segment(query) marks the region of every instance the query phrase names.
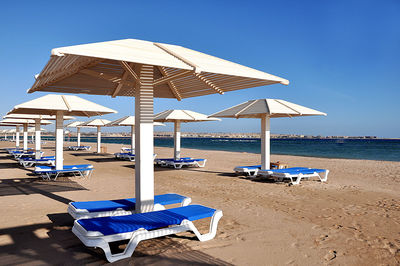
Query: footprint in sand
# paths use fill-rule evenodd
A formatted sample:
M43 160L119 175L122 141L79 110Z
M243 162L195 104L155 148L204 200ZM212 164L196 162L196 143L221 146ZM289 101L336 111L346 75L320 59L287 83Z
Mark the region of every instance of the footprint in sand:
M324 257L325 260L330 261L336 258L337 256L337 252L334 250L330 250Z

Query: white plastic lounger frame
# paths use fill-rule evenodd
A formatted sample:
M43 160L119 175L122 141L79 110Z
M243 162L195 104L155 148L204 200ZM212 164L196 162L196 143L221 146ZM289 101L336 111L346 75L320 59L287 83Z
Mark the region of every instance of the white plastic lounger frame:
M283 181L283 179L290 179L290 184L293 185L297 185L300 183L301 179L308 179L314 177L318 177L321 182L326 182L328 178L329 170L325 170L324 172L319 172L321 173L316 172L308 174L298 173L280 173L272 172L271 177L278 180L279 181Z
M83 178L87 177L89 180L91 176L94 169L95 168L88 168L86 169L68 169L60 171L59 170L55 171L44 171L39 175L41 176L43 180L51 180L52 176L53 178L53 180L56 181L59 176L59 175L66 174L71 174L75 177L79 177Z
M216 234L219 221L223 215L222 210L216 210L211 219L209 232L205 234L201 234L190 220L183 220L180 225L171 226L167 228L157 229L149 231L142 228L132 232L111 235L105 236L99 232L87 231L75 220L72 231L83 243L87 247L100 247L104 252L108 261L111 262L131 257L136 247L140 241L179 233L188 231L192 231L200 241L205 241L213 239ZM129 239L129 242L123 252L116 254L112 254L110 248L109 243L122 240L126 240Z
M70 202L68 206L68 213L75 219L82 219L93 218L102 217L115 216L130 215L135 213L135 210L125 210L121 208L116 209L111 211L91 212L88 211L84 209L77 209L71 204L74 202ZM185 197L180 204L181 207L188 206L191 202L192 201L190 197ZM166 210L165 205L164 205L157 203L158 204L154 204L154 211Z
M243 175L251 177L253 177L257 176L259 170L260 170L259 168L249 167L245 167L237 166L239 167L235 167L234 170L237 176L238 175Z
M166 166L173 167L176 169L180 169L184 166L191 167L196 167L196 166L201 168L205 166L207 159L201 160L203 161L198 161L194 159L195 160L190 162L184 161L179 161L181 162L173 161L165 161L165 164L161 166Z
M33 160L21 160L19 161L20 165L21 165L25 168L33 167L34 166L39 164L42 165L48 165L55 166L55 159L51 159L47 160L43 160L39 161Z

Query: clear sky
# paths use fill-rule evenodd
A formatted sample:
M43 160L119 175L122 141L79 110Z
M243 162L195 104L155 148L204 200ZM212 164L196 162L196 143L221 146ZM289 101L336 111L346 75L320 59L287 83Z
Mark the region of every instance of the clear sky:
M287 0L265 1L70 1L5 1L0 4L0 89L0 114L4 115L15 105L46 94L42 93L26 94L26 90L34 83L34 75L41 71L49 58L51 48L94 42L131 38L175 44L180 45L267 72L290 80L290 86L278 85L267 86L182 100L160 99L155 100L155 113L168 109L187 109L207 114L213 113L251 99L266 98L283 99L328 113L328 117L314 117L271 120L271 133L286 133L321 135L374 135L382 137L400 137L400 0L372 1L309 1ZM260 123L257 119L225 119L221 122L193 123L182 125L182 131L209 132L259 132ZM119 111L119 114L103 117L110 120L126 115L133 115L135 98L80 95L85 98ZM173 130L171 125L156 130Z

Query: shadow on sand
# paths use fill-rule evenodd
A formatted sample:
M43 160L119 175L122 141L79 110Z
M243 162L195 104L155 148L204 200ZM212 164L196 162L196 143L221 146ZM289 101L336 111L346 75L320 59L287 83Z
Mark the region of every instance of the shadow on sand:
M32 264L62 264L81 265L85 264L98 265L107 263L104 254L101 249L87 248L81 242L71 231L73 223L73 219L68 213L56 213L47 215L51 222L10 228L0 229L0 235L3 245L0 245L0 260L3 265ZM179 243L179 237L174 235L170 237L163 237L144 241L139 244L132 257L113 263L116 265L150 265L232 265L197 250L193 250L183 244Z
M0 179L0 196L22 195L39 194L66 204L72 201L71 200L55 194L53 192L77 191L78 190L88 190L72 180L52 182L50 181L43 181L37 178L17 178L15 179Z

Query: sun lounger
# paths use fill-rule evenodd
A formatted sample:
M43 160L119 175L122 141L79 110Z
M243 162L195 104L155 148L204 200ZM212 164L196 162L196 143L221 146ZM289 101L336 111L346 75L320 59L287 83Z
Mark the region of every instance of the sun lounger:
M223 215L221 210L217 210L200 205L191 205L187 206L158 211L120 216L103 217L86 219L81 219L75 220L72 231L87 247L99 247L103 250L108 261L111 262L131 257L136 247L140 241L188 231L192 231L200 241L206 241L215 237L219 220ZM203 219L208 217L212 217L211 219L209 232L201 235L192 222L193 221ZM111 253L109 243L123 240L130 240L123 252L115 254Z
M135 155L134 153L128 152L121 152L117 153L114 153L114 155L116 159L125 160L129 160L134 161Z
M135 208L136 198L128 198L126 199L111 200L97 201L75 202L70 202L68 208L68 213L75 219L91 218L112 216L129 215L135 213ZM172 193L170 194L155 195L154 200L154 210L164 210L166 205L177 204L181 204L181 206L188 206L191 202L191 198Z
M79 150L85 150L89 151L91 148L91 146L68 146L67 149L70 150L78 151Z
M121 153L127 153L128 152L133 153L134 151L134 149L123 147L121 149Z
M20 152L16 152L11 154L14 156L14 159L18 159L17 160L24 157L33 157L37 154L36 153L35 151L24 151ZM40 156L42 156L44 153L45 152L40 152Z
M50 165L54 166L55 164L55 156L45 156L38 159L36 159L32 157L23 157L19 159L19 164L25 167L26 168L31 167L37 165Z
M76 177L78 176L83 178L88 177L89 179L91 175L93 170L94 170L93 165L89 164L85 164L81 165L64 165L62 170L56 170L54 166L36 166L34 173L35 174L40 176L44 179L49 180L53 177L53 180L55 180L60 176L58 175L63 175L67 174L72 175Z
M290 171L300 170L305 169L310 169L306 167L290 167L292 168L278 169L261 169L259 170L257 175L263 177L271 177L271 176L274 171L276 172L277 170L285 172L285 170Z
M261 169L261 165L255 165L251 166L238 166L234 168L234 170L237 175L241 175L250 176L252 177L257 175L258 171Z
M180 169L184 166L189 167L204 167L206 163L207 159L181 159L179 160L175 160L165 161L165 164L164 164L160 166L173 167L176 169Z
M285 179L289 179L291 185L296 185L300 183L301 179L308 179L314 177L318 177L321 182L326 182L328 177L329 171L330 170L324 169L309 168L299 167L296 167L292 168L268 170L261 170L259 171L259 175L264 175L269 174L270 177L278 181L282 181Z
M158 158L154 160L156 164L156 165L165 166L166 162L170 161L174 161L174 158ZM180 160L188 160L193 159L192 157L181 157Z

